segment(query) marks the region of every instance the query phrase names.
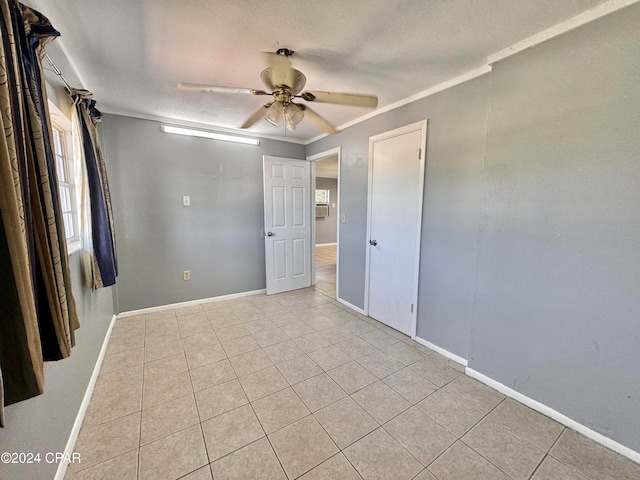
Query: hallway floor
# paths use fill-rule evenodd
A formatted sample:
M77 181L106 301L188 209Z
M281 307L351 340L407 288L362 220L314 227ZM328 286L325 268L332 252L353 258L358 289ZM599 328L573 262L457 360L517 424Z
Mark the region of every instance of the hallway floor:
M259 295L121 319L116 322L96 386L75 448L83 463L70 465L65 479L172 480L271 479L516 480L638 480L640 466L628 460L464 375L460 366L383 324L345 308L318 289L311 288L273 296Z
M316 282L315 289L333 299L336 299L336 255L337 245L326 245L324 246L316 246Z

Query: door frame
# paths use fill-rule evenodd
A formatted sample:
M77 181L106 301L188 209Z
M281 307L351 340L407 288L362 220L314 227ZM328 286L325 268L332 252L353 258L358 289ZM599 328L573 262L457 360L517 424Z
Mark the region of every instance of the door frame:
M315 203L316 177L316 162L325 158L337 155L338 159L337 197L336 200L337 222L336 245L336 291L335 293L336 301L339 297L339 261L340 239L340 224L341 206L340 202L341 190L341 147L340 146L305 157L311 164L311 200L310 204L312 209L311 215L314 220L311 224L311 285L316 285L316 270L315 265L316 247L316 240Z
M367 212L366 249L364 305L365 313L369 315L370 260L371 250L368 243L371 237L372 209L374 143L392 138L415 131L420 131L421 142L419 160L420 166L418 200L419 202L416 221L416 248L414 256L415 260L414 281L412 296L414 308L413 308L410 332L411 338L415 339L417 327L418 293L420 256L421 244L422 217L424 198L424 188L426 160L427 119L370 137L369 142L368 184L367 199Z

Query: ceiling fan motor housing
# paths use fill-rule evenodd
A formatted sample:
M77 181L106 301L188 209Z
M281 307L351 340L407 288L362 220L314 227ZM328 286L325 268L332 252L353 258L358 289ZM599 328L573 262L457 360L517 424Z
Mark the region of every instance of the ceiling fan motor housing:
M276 101L280 102L285 106L292 102L292 101L295 96L292 90L287 87L282 88L277 90L272 93Z

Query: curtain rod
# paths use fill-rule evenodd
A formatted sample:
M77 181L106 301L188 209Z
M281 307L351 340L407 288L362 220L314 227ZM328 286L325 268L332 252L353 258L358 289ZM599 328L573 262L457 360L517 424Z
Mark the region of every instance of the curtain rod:
M51 66L52 67L55 74L58 75L65 85L70 94L71 93L72 93L74 89L72 88L65 78L62 73L54 63L51 59L47 53L46 52L44 56Z

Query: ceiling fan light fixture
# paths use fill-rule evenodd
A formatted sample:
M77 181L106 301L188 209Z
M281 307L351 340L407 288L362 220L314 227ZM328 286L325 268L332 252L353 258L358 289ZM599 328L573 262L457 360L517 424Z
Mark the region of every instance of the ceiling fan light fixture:
M294 131L299 123L303 120L304 116L304 111L297 105L290 102L284 110L284 114L285 124L288 131Z
M283 117L284 113L284 108L281 102L277 101L272 103L272 105L267 108L265 114L265 119L270 123L275 126L279 125Z

